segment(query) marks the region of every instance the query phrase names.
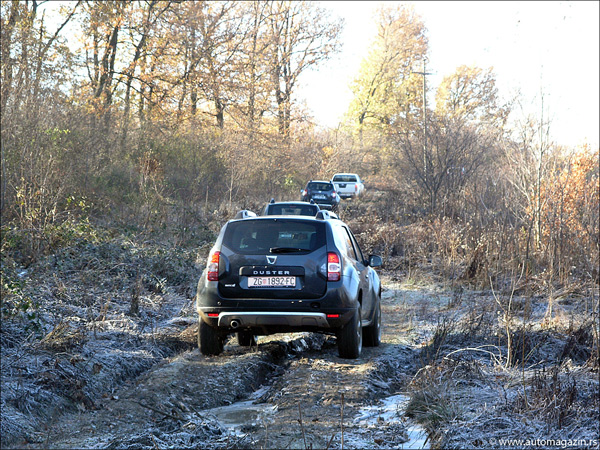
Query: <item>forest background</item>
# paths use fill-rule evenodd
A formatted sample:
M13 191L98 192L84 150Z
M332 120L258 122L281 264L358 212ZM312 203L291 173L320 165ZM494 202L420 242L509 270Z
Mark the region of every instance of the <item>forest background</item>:
M117 233L156 237L177 247L199 247L212 241L220 226L240 208L258 211L268 199L296 200L308 179L329 179L334 172L355 171L364 178L368 192L365 198L343 204L339 215L351 224L368 252L378 252L395 267L409 270L427 264L452 283L463 282L484 288L512 285L531 293L552 296L567 289L585 294L599 283L599 182L598 149L586 144L575 148L557 145L551 138L550 121L543 115L523 115L519 98L502 100L493 68L463 66L445 77L435 92L429 92L424 73L429 53L426 25L411 7L396 4L380 9L376 36L354 79L352 100L343 123L334 130L318 126L295 96L303 74L330 59L340 50L343 22L324 13L316 2L184 2L147 0L143 1L65 2L59 19L50 21L35 1L1 2L1 184L3 317L13 317L35 307L21 293L18 270L65 248L109 238ZM74 54L63 31L76 23L83 51ZM426 93L436 99L428 103Z

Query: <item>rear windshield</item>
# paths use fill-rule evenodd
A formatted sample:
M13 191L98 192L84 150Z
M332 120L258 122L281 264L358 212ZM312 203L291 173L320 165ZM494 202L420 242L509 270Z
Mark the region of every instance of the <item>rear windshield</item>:
M269 254L272 247L302 249L308 251L313 251L325 244L325 225L321 222L307 222L299 220L275 219L271 220L246 220L230 223L227 227L222 244L237 253L248 254Z
M327 191L332 189L332 187L331 183L325 183L311 182L308 184L308 188L314 190Z
M267 212L268 215L294 215L315 216L319 209L314 205L306 204L308 205L278 205L274 204L269 206Z
M338 182L355 182L357 181L357 177L354 175L336 175L333 177L333 181Z

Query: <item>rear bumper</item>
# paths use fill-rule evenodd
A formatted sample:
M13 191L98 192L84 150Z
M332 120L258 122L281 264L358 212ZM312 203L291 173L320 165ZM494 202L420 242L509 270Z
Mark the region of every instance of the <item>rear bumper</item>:
M324 313L296 312L278 313L280 312L221 312L218 317L217 326L222 327L229 327L233 329L242 328L255 328L276 326L293 327L306 327L329 328L330 326Z
M245 330L249 330L258 335L267 335L275 333L282 333L306 331L334 333L350 321L355 311L355 307L335 313L315 312L304 311L300 312L283 312L248 310L243 311L237 310L220 311L203 307L199 312L199 319L211 326L226 333L230 333Z
M329 208L333 208L337 206L339 202L339 200L332 199L328 198L324 199L317 199L313 198L310 196L303 196L301 200L301 201L310 202L312 199L320 208L324 209Z

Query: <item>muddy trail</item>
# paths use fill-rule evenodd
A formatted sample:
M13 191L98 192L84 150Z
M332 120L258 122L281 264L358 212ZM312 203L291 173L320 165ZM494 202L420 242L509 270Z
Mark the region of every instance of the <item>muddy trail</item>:
M232 337L219 357L207 357L188 345L194 340L195 324L191 322L180 336L188 336L181 346L188 349L158 363L138 377L128 380L110 394L94 400L92 409L83 407L48 424L47 429L37 433L35 441L27 444L27 448L244 448L392 448L422 446L426 438L402 417L401 402L406 398L400 394L418 367L414 344L420 340L417 335L398 329L403 322L397 307L398 298L395 292L387 291L382 304L385 320L381 346L374 348L364 348L360 358L355 360L339 359L334 337L306 333L260 337L256 348L239 347Z
M10 449L156 449L177 448L246 449L373 448L493 448L517 436L525 442L547 442L543 448L598 448L600 399L598 327L599 296L597 289L582 293L566 291L552 297L464 289L423 276L420 283L397 271L382 272L382 344L375 348L364 347L358 360L339 359L335 337L307 333L261 336L256 347L240 347L233 336L218 357L205 357L197 350L197 322L193 286L199 275L192 252L176 259L167 252L119 241L91 248L93 258L65 258L74 265L64 268L60 276L48 276L54 269L53 262L27 270L16 267L13 278L24 282L19 298L39 303L41 332L31 328L37 319L19 316L3 321L0 330L2 381L0 447ZM158 267L160 274L126 271L122 267ZM506 448L531 448L514 442Z

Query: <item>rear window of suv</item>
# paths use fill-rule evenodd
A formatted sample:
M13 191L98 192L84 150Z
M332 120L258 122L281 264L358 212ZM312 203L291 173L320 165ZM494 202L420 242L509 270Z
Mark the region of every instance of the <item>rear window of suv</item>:
M283 253L287 249L301 249L308 252L313 251L325 244L325 223L280 219L271 220L245 220L237 222L233 222L228 225L223 238L223 244L236 253L247 254L270 254L273 248L277 254L278 250Z
M331 183L324 183L312 182L307 185L308 189L324 191L327 191L333 189Z
M315 216L320 209L315 205L308 204L304 205L281 205L273 204L268 207L267 211L267 215L296 215Z
M357 180L356 176L354 175L336 175L335 177L334 175L333 181L338 182L356 182Z

